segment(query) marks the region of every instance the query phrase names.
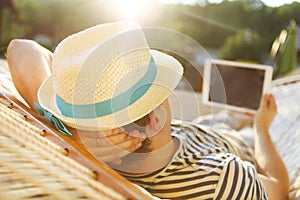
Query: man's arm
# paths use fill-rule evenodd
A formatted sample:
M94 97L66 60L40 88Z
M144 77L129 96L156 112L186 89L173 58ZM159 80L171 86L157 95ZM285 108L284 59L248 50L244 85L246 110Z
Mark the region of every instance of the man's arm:
M42 83L51 73L51 64L53 55L51 52L34 41L21 39L16 39L11 41L8 47L6 56L14 84L16 88L22 97L28 104L34 112L34 102L38 102L37 96L38 90ZM82 134L85 132L81 130L81 134L80 138L89 150L97 153L97 158L98 158L106 162L112 162L119 163L122 161L119 159L140 147L144 138L142 133L130 134L121 129L115 129L104 133L102 132ZM69 128L74 135L78 132L76 130Z
M15 87L22 97L28 104L32 108L34 108L34 102L38 102L37 99L37 93L40 86L45 79L51 74L50 69L52 57L52 53L48 50L37 43L31 40L14 39L10 42L7 51L7 59L9 67Z
M266 95L262 98L261 105L255 118L254 124L255 140L255 146L254 148L255 152L255 156L258 165L260 176L266 188L270 200L271 199L280 199L278 200L288 199L289 187L289 179L287 171L283 162L278 154L269 134L268 130L271 123L277 112L277 109L275 99L273 95Z

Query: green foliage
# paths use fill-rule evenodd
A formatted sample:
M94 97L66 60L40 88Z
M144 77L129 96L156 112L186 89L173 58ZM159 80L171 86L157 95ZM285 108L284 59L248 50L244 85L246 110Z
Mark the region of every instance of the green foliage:
M234 35L242 30L251 29L260 39L260 46L256 46L254 50L248 51L247 54L254 54L245 58L253 58L257 61L263 59L258 54L266 55L269 51L272 43L281 30L286 27L291 19L295 19L298 23L300 20L300 3L295 3L277 8L271 8L266 6L259 0L246 0L224 1L218 4L194 5L168 4L166 5L159 2L159 0L148 0L149 5L144 12L144 16L136 19L142 26L152 26L169 28L183 33L191 37L204 47L221 48L225 43L228 50L231 42L227 38L238 37ZM64 38L68 35L93 25L105 22L110 22L124 19L117 9L116 0L13 0L5 0L5 2L13 2L18 12L18 16L14 18L12 10L4 8L4 4L0 4L1 27L0 41L1 53L5 53L5 48L10 40L17 37L37 40L51 50ZM241 57L240 52L236 52L236 56L232 55L233 60ZM249 49L255 46L248 46ZM235 44L235 48L239 45Z
M291 20L289 27L285 30L283 30L280 36L285 35L283 40L281 41L278 37L276 40L277 44L279 44L279 48L277 50L274 60L275 60L275 77L279 77L287 74L291 72L296 69L297 61L297 29L296 24L294 20Z
M7 46L9 41L13 38L18 37L18 25L15 23L11 23L12 19L13 21L13 16L10 15L10 11L7 9L3 9L2 11L2 15L0 19L2 23L0 23L3 28L1 28L0 41L0 54L6 52L6 46Z
M263 54L261 46L261 41L262 41L261 37L257 33L247 29L248 30L244 30L240 31L233 35L229 37L228 38L225 43L221 50L220 57L220 58L230 60L242 60L249 61L262 62L263 58Z
M33 38L38 35L44 35L50 37L52 40L54 45L58 43L62 39L68 35L84 28L91 25L93 21L94 15L87 15L87 13L91 13L91 9L94 7L88 1L82 0L63 0L65 1L57 0L46 1L38 0L19 0L17 4L20 13L20 17L23 23L24 29L24 37L29 38ZM93 3L98 3L95 1L89 1Z

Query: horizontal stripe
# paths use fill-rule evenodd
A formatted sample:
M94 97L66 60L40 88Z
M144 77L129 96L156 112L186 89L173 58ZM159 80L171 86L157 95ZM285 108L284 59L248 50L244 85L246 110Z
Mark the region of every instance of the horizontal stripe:
M170 180L160 181L154 184L157 185L173 184L175 183L182 183L182 177L178 179L175 179L174 175L176 175L174 174L170 176L168 176L168 179L172 179ZM210 176L208 177L213 177L213 174L206 174L204 175L198 175L186 178L184 178L184 181L187 182L192 180L196 180L205 179L203 178ZM214 174L217 177L220 175L217 173ZM215 177L214 179L216 179Z
M197 184L189 185L184 184L184 181L181 187L178 187L174 188L174 186L173 186L169 188L165 188L159 189L155 187L155 189L149 189L147 190L151 193L155 192L156 194L159 193L169 193L174 192L187 191L195 188L201 191L201 187L207 186L210 185L214 186L217 182L218 181L208 181L204 182L201 182Z
M202 200L207 195L213 195L215 191L216 190L212 189L210 190L209 190L198 192L185 195L175 198L173 198L173 200L176 199L180 200L187 199L195 198L199 199L200 196ZM209 200L214 198L205 198L206 199L204 200Z
M241 145L241 151L237 152L230 145L226 138L219 138L210 134L196 133L191 132L197 128L185 126L178 134L173 134L180 142L182 147L179 151L177 155L165 168L147 175L143 182L141 177L130 177L130 179L137 183L139 182L151 193L161 198L180 199L215 199L218 192L218 199L245 199L253 197L260 199L267 199L265 189L256 175L254 166L247 162L242 161L235 153L240 153L247 152L246 146Z

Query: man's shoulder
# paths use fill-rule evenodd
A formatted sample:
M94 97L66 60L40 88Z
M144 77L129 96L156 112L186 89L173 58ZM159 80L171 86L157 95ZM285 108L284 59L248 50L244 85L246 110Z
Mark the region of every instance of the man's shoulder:
M172 131L173 130L178 130L183 129L192 131L197 132L211 132L210 128L208 126L202 125L196 123L184 121L178 120L174 120L174 118L171 122Z
M204 125L196 124L197 123L188 122L177 120L171 122L171 131L173 136L183 137L187 139L203 138L203 137L208 138L212 138L211 142L216 142L220 140L222 138L219 138L220 134L216 132L209 127Z

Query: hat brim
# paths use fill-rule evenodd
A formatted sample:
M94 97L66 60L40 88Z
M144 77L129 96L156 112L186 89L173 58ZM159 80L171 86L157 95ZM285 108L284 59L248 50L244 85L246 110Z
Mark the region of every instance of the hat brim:
M157 75L154 82L146 93L134 103L130 105L125 109L119 111L102 117L90 119L70 118L66 117L61 113L56 104L56 95L53 86L52 76L48 77L42 84L38 92L38 99L41 106L61 120L67 126L81 130L87 130L91 131L117 128L128 124L144 116L153 110L157 106L161 104L173 91L181 79L183 72L183 68L179 62L174 58L159 51L151 50L151 54L157 66Z

